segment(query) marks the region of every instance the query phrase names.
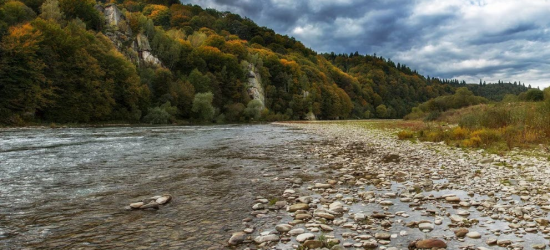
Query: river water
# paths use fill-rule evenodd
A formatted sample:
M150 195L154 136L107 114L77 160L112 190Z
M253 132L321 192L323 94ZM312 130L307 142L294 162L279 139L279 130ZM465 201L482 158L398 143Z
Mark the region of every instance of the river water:
M78 128L58 129L9 129L0 131L0 249L7 249L197 249L224 249L231 232L242 230L241 220L247 217L253 200L258 196L268 197L280 192L282 183L270 181L275 176L291 176L306 163L302 146L317 139L290 128L273 125L228 125L224 126ZM175 200L157 211L125 211L124 206L148 197L170 193Z

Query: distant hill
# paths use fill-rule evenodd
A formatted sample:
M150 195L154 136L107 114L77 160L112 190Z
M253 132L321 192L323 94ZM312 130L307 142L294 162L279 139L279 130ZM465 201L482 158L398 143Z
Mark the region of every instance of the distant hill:
M518 95L529 90L531 86L527 87L524 85L516 83L506 83L501 82L497 83L477 84L469 84L465 86L470 90L476 95L481 96L493 101L502 101L505 96L509 94Z
M253 120L375 118L400 118L410 112L413 107L432 98L455 93L456 87L452 82L426 78L404 65L376 56L353 54L318 54L293 38L278 34L268 28L259 26L251 20L229 12L222 12L193 5L182 5L176 0L97 1L93 0L34 0L14 1L0 0L0 123L15 125L33 122L72 122L79 123L117 121L163 123L179 120L196 120L238 122ZM500 95L515 91L496 86L491 92ZM481 87L478 94L486 94L485 87Z

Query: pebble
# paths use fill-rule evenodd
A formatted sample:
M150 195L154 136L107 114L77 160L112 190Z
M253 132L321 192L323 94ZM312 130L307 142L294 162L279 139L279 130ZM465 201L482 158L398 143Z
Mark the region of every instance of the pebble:
M474 239L478 239L481 238L481 234L478 232L470 232L466 234L466 237Z

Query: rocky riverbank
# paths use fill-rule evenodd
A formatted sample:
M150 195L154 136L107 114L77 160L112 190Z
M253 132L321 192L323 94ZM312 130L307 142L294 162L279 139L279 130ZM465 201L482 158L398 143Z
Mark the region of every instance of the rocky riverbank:
M297 128L324 138L321 142L306 146L303 157L315 159L321 162L313 171L304 174L307 178L293 177L272 179L286 184L286 188L272 198L259 197L251 204L250 217L243 221L243 231L233 232L229 241L231 248L246 249L420 249L433 248L466 249L546 249L550 238L549 212L550 208L550 167L547 159L528 156L513 152L507 156L499 156L488 154L482 150L465 150L436 143L398 141L393 130L373 129L365 122L333 123L286 123L281 125Z

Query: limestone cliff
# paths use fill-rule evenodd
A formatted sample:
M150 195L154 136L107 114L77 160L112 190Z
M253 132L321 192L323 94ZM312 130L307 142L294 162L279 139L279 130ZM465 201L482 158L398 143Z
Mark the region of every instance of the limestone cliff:
M249 62L248 67L248 81L247 90L249 95L251 99L261 101L262 105L265 106L265 99L264 90L262 85L261 76L259 72L255 66Z
M138 34L134 36L132 30L128 25L125 17L115 4L109 4L104 7L99 5L95 6L97 10L104 14L105 20L105 35L111 40L118 50L132 60L136 65L151 65L161 67L163 67L162 62L155 56L151 53L152 49L149 43L149 39L143 34Z

